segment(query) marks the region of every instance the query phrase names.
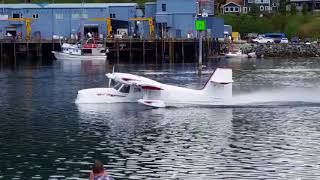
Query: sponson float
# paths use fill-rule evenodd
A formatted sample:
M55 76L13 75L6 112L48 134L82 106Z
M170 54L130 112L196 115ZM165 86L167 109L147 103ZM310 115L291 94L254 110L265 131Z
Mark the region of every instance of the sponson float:
M203 88L199 90L192 89L163 84L153 80L139 76L125 73L110 73L106 75L109 79L109 88L98 88L86 89L78 91L78 94L75 102L79 104L84 103L139 103L147 106L156 107L180 106L187 105L221 105L228 104L232 97L232 70L225 68L217 68L211 76Z

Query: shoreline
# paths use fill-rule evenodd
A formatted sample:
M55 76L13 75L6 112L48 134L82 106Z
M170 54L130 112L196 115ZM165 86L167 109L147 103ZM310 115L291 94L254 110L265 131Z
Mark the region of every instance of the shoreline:
M296 58L301 57L301 58L312 57L319 57L320 55L320 44L301 44L303 43L295 44L290 43L286 44L261 44L248 43L244 44L240 44L239 47L243 53L247 54L248 53L252 52L256 52L257 57L263 57L284 58L292 58L292 57Z

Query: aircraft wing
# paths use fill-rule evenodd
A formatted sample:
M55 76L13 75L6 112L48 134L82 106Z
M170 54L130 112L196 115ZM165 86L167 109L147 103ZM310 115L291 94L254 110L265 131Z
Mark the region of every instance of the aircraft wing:
M119 82L123 84L130 85L134 84L135 82L139 82L134 79L127 77L120 76L120 77L115 74L108 73L108 74L105 75L109 78L107 79L111 79L117 82Z
M162 85L159 84L142 82L135 82L134 85L141 88L142 90L143 95L143 99L139 99L138 102L139 103L148 106L159 108L166 107L166 106L164 102L165 101L159 100L161 96L161 91L165 90L160 86Z
M132 85L134 85L141 88L142 90L147 91L158 91L163 90L161 86L157 84L152 83L140 82L132 82Z

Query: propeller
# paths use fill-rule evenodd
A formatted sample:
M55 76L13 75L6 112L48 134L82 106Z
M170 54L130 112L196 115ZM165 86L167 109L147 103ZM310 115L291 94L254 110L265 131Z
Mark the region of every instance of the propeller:
M109 79L109 89L111 86L111 80L113 79ZM112 74L114 74L114 70L115 68L113 64Z

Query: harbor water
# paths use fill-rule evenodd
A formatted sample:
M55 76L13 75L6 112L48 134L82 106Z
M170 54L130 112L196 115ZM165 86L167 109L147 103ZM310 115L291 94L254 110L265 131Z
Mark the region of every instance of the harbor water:
M216 66L233 68L234 82L233 86L235 102L234 106L189 106L178 108L152 109L136 104L120 104L76 105L74 101L78 90L86 88L104 87L108 84L105 74L112 70L112 66L105 62L83 61L60 61L33 63L21 61L14 67L1 63L0 71L0 179L87 179L94 159L99 159L104 163L108 173L116 179L202 179L315 179L320 178L320 123L319 119L320 109L320 59L276 59L234 60L230 59L206 64L200 77L196 74L196 64L154 65L115 65L115 71L141 75L165 83L192 88L201 88Z

